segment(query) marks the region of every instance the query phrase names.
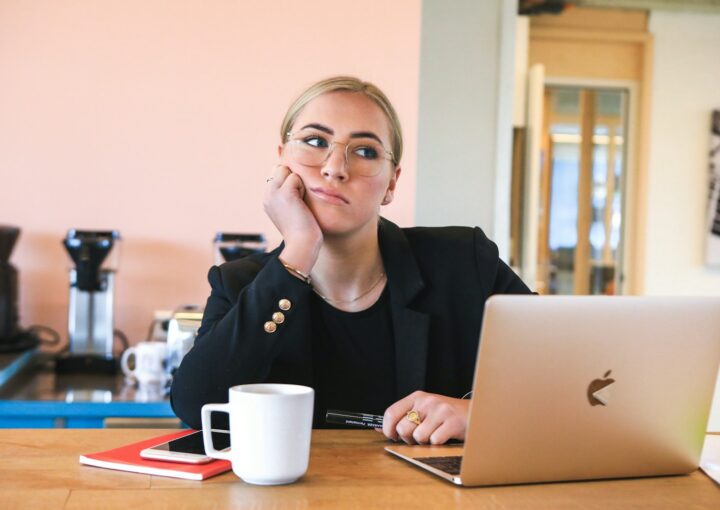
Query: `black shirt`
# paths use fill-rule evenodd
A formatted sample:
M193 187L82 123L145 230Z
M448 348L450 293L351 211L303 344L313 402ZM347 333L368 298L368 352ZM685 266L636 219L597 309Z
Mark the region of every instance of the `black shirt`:
M318 296L314 295L312 316L313 332L313 361L316 393L314 427L319 428L332 427L324 421L327 409L368 413L382 415L387 407L396 401L395 356L389 295L389 290L387 286L378 300L368 309L358 312L348 312L337 309Z

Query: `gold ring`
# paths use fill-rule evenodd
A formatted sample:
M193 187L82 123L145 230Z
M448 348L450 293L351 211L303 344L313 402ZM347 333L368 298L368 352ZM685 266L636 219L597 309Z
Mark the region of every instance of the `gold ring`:
M410 410L406 415L406 419L413 423L417 425L419 425L423 422L421 420L418 412L414 410Z
M270 176L272 177L270 177L266 179L266 183L268 183L274 179L274 177Z

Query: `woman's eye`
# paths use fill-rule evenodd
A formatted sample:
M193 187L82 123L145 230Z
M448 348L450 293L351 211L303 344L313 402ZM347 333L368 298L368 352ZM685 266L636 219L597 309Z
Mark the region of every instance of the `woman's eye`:
M365 159L377 159L379 154L378 155L378 150L372 147L366 146L362 146L355 148L353 152L359 156Z
M327 148L328 144L326 140L321 137L315 136L310 136L303 139L304 143L313 147L318 148Z

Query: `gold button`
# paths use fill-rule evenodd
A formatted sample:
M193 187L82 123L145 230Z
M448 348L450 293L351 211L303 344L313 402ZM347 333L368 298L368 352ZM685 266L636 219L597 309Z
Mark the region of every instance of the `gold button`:
M272 318L273 322L277 324L281 324L284 322L285 318L284 314L281 312L275 312L272 316Z
M289 310L292 306L292 304L290 300L286 299L281 299L278 304L279 308L284 311L285 311Z
M273 333L277 330L277 326L275 322L269 321L268 321L264 323L264 330L268 333Z

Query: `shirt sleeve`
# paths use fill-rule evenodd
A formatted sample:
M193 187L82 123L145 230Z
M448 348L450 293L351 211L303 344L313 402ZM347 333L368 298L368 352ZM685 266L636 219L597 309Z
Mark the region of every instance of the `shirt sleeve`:
M309 384L311 380L311 351L306 333L309 325L309 302L310 286L290 274L274 254L254 277L222 267L212 267L208 275L211 291L204 313L202 323L193 347L185 356L174 377L171 390L171 404L176 415L190 427L201 428L200 412L203 405L209 403L223 403L228 401L228 389L234 385L264 382L275 382Z

